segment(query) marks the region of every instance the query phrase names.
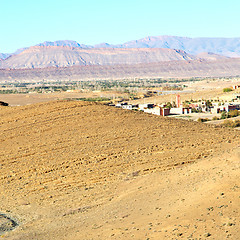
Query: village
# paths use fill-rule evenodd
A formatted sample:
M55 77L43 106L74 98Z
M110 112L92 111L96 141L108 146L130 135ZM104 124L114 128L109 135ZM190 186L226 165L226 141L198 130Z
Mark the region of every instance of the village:
M203 121L218 120L233 117L240 115L240 93L233 93L230 101L224 100L226 101L221 101L218 99L212 100L206 99L202 99L198 101L191 100L182 102L181 100L181 96L178 94L175 95L176 100L171 102L161 103L163 104L145 103L133 104L126 102L119 102L115 104L110 105L115 107L129 110L142 111L146 113L162 116L174 117L205 122ZM240 89L240 85L235 85L230 89Z

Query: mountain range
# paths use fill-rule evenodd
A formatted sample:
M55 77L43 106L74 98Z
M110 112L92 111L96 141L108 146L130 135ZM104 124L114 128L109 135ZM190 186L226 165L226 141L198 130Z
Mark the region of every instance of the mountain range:
M122 44L112 45L114 44L104 43L98 44L93 46L89 45L81 44L75 41L68 40L62 41L56 41L52 42L48 41L35 45L37 46L63 46L61 47L67 46L69 47L89 49L94 48L160 48L177 49L182 50L190 54L194 55L198 54L202 52L209 52L226 56L231 57L240 57L240 38L193 38L173 36L151 36L137 40L130 41ZM22 48L11 54L7 53L0 53L0 59L4 59L12 55L18 54L28 48Z
M151 77L160 77L223 76L233 76L240 75L240 38L192 38L168 36L161 36L157 37L149 37L133 41L118 45L114 45L103 43L95 46L80 44L75 41L65 40L67 41L44 42L37 45L26 48L19 49L13 54L0 54L0 79L4 79L15 80L19 78L34 79L63 79L67 78L71 79L96 78L119 78L140 76Z
M141 39L133 41L128 42L118 47L125 47L130 48L135 47L139 48L143 47L152 48L163 48L180 49L194 55L198 54L202 52L209 52L226 56L231 57L240 57L240 38L192 38L172 36L160 36L154 37L148 37Z
M156 49L148 48L94 48L90 49L86 48L78 48L66 46L35 46L29 48L25 50L19 54L11 56L4 60L0 62L0 68L7 69L5 68L12 69L36 68L57 67L64 67L88 65L105 65L128 64L150 63L167 61L188 60L192 60L197 58L181 50L157 48Z

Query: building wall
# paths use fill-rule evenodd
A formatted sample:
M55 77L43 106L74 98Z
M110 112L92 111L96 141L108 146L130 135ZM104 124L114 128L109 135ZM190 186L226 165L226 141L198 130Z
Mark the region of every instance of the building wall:
M171 114L183 114L183 108L171 108L170 111Z
M158 115L160 115L160 109L161 108L157 107L156 108L144 109L144 112L153 114Z

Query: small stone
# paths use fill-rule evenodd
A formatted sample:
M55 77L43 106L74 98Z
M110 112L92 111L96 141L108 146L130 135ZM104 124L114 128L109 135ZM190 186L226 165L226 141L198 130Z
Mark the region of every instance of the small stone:
M211 234L209 233L205 233L204 236L207 237L211 236Z

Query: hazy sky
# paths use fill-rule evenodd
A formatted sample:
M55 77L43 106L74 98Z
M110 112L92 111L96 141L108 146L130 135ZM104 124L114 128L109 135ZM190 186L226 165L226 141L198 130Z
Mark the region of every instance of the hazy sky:
M92 45L105 42L116 44L149 36L169 35L193 37L240 37L240 29L239 31L240 20L239 16L240 4L240 0L134 0L60 0L0 0L0 22L1 26L0 31L0 53L9 53L13 52L19 48L31 46L45 41L66 40L74 40L80 43Z

